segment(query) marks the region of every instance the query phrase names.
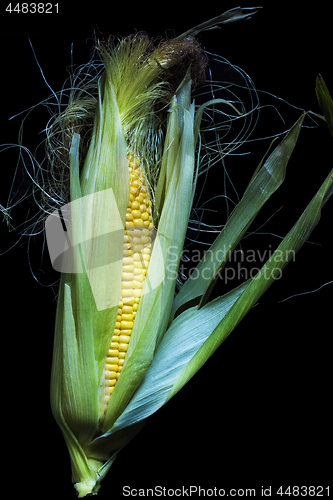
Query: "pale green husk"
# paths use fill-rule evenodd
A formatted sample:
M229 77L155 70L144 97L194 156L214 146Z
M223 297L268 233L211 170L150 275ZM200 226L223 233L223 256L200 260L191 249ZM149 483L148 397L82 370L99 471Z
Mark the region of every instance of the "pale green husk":
M273 282L279 272L307 239L319 220L322 207L333 193L333 170L301 216L257 275L225 295L209 301L216 276L262 207L284 180L287 166L302 126L303 114L268 157L257 168L242 198L210 249L213 258L208 261L202 260L197 267L196 279L188 279L174 299L176 279L174 270L178 268L191 209L196 175L196 147L203 107L196 112L191 99L191 80L189 71L169 102L167 122L159 171L154 188L154 207L157 220L157 243L153 248L146 284L147 288L141 299L123 371L112 395L105 418L100 404L100 389L104 366L116 319L121 279L121 263L105 264L90 270L89 262L94 262L95 252L101 252L106 259L114 253L121 255L122 241L113 241L111 246L99 248L98 239L94 247L82 243L95 235L116 232L120 221L105 210L107 200L98 196L89 218L85 217L84 197L111 189L123 224L129 195L129 183L126 160L127 145L138 132L138 114L133 124L124 107L124 98L119 98L111 59L106 64L106 71L100 82L99 99L90 146L80 175L80 134L74 133L72 137L70 159L71 182L70 193L74 208L71 215L74 230L75 258L82 272L62 275L58 299L51 387L52 411L62 431L70 454L73 482L80 497L97 492L103 479L119 452L140 430L145 419L157 410L182 388L233 330ZM141 102L135 112L147 118L145 104ZM99 307L99 293L101 300L107 297L111 306ZM204 24L205 29L221 22L220 18ZM158 93L162 89L153 77L153 91ZM249 15L239 10L227 18ZM199 29L192 29L183 36L193 36ZM127 89L130 95L136 89Z

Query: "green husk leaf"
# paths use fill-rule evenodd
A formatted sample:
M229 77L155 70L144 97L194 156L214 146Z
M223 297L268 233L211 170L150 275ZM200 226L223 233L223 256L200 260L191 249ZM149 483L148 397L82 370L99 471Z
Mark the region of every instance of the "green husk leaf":
M190 277L183 285L173 304L173 315L179 308L183 309L188 304L193 305L194 299L203 306L207 301L214 285L215 278L227 262L230 254L238 244L241 239L265 203L284 181L288 162L297 140L305 115L302 115L263 164L248 186L241 200L232 213L223 229L207 253L199 263L196 268L198 272L194 273L195 279Z
M190 104L191 81L186 77L171 105L160 177L156 192L157 204L160 215L157 231L157 237L154 244L147 276L145 287L149 288L162 273L162 278L159 284L146 293L144 288L131 336L131 342L127 353L122 375L116 385L112 395L112 405L108 406L105 421L103 427L103 432L108 432L118 417L123 412L142 378L152 362L155 348L166 328L170 313L175 288L174 267L178 269L179 261L184 241L192 200L192 188L194 172L194 133L192 108ZM172 246L173 253L169 254Z
M318 101L325 118L327 124L331 134L333 137L333 101L325 82L321 75L319 75L316 80L316 88L315 88Z
M199 310L197 306L188 309L176 318L163 337L154 355L154 359L141 384L127 407L111 430L112 433L138 422L152 414L166 402L169 394L181 372L185 369L186 365L235 301L236 301L247 285L247 283L232 291L224 297L223 303L219 300L212 301L204 307ZM176 351L178 356L173 356Z
M196 373L227 337L273 283L276 279L280 278L280 274L287 264L294 259L295 255L306 241L319 222L322 208L333 193L333 169L296 223L286 236L270 258L253 279L247 281L244 291L222 320L188 364L180 376L168 398L169 399Z
M247 281L227 294L208 303L199 309L197 305L190 308L175 318L158 347L152 364L145 376L140 386L124 412L114 425L110 432L115 432L135 422L145 419L158 409L182 388L187 381L194 375L221 344L273 283L308 238L319 221L322 207L333 193L333 169L328 177L296 223L286 236L270 258L253 279ZM177 358L173 356L177 351Z
M237 7L227 11L222 14L196 26L180 35L178 38L183 38L194 37L199 33L206 30L216 29L220 28L220 25L248 18L255 14L261 7L249 7L243 8Z

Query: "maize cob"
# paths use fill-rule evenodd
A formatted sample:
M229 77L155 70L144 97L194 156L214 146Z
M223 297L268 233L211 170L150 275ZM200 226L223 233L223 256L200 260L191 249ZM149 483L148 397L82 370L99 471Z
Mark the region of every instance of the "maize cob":
M140 163L132 156L128 155L130 186L130 194L126 216L124 236L122 271L122 290L118 308L118 314L114 331L104 369L104 412L105 414L112 393L122 370L131 335L132 330L148 267L152 244L151 231L153 227L152 216L152 206L148 189Z

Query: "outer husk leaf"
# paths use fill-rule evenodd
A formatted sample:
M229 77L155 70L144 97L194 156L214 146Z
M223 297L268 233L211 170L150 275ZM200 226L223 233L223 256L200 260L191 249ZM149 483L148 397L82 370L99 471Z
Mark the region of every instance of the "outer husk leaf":
M131 423L145 419L157 410L182 388L187 382L202 366L227 337L267 290L308 238L319 221L322 207L333 193L333 169L328 177L296 223L270 258L253 279L247 281L227 294L208 303L201 308L195 306L186 310L175 318L157 349L153 362L136 393L124 412L115 424L112 430L114 432L125 427ZM177 351L177 359L173 356Z
M193 305L193 301L201 302L201 307L207 301L214 285L215 276L221 271L227 262L230 254L237 245L265 203L284 181L288 162L295 145L305 116L302 115L263 164L247 188L242 198L230 216L225 226L208 251L209 258L203 258L196 268L198 272L194 273L195 279L188 278L174 300L172 311L176 315L177 309L185 309L187 304ZM204 268L204 277L202 272Z
M169 399L192 377L215 351L256 303L272 284L275 279L279 277L280 273L307 240L314 229L320 220L321 210L330 197L333 193L333 169L296 223L267 262L252 280L247 281L244 291L240 297L230 309L221 322L215 329L207 340L188 364L169 395Z
M171 105L167 132L159 182L156 192L158 199L157 204L160 215L157 231L158 245L154 244L145 286L147 286L163 273L160 284L141 297L140 306L135 321L131 337L131 342L127 353L122 375L116 385L112 395L112 403L107 410L103 431L108 433L116 420L124 410L153 359L155 348L166 328L170 313L176 280L171 275L178 266L185 236L192 199L192 187L194 172L194 148L193 115L190 109L190 103L191 82L187 77L178 91ZM170 257L170 245L174 251Z
M328 89L323 78L319 75L316 80L316 93L318 101L324 115L327 124L331 134L333 137L333 101Z
M71 183L71 219L73 252L75 263L81 272L62 274L59 288L51 382L51 405L53 413L63 433L71 459L73 479L80 496L90 493L98 478L97 471L104 462L87 456L86 447L93 439L98 431L100 414L98 388L112 334L112 327L115 323L118 306L98 311L94 293L94 279L89 272L89 262L94 260L96 254L108 263L108 255L101 256L99 252L109 252L111 259L115 249L104 245L97 237L107 231L111 233L113 221L106 212L103 197L96 196L94 209L87 214L86 200L97 193L112 189L115 194L118 209L124 221L129 193L129 181L125 142L122 132L120 121L117 122L117 105L110 83L105 90L104 97L96 116L95 130L87 158L83 176L87 182L80 182L79 173L79 136L74 133L70 155ZM116 293L115 303L118 304L120 290L109 289L117 272L107 264L103 268L99 286L108 292L112 301L112 294ZM108 123L106 109L112 110L113 120ZM103 143L107 138L113 141L113 149ZM121 259L118 267L118 281L121 282ZM102 157L101 150L107 151ZM94 237L94 245L89 244ZM120 242L122 256L122 238Z

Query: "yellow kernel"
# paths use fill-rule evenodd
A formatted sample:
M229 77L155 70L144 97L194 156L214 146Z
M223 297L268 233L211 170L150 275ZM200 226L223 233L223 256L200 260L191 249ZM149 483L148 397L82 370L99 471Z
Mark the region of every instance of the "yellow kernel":
M132 213L126 213L126 222L129 221L133 221L133 217Z
M122 371L122 368L124 364L124 359L119 359L119 371ZM125 359L125 354L124 352L122 353L124 356Z
M142 256L140 254L136 253L134 253L133 256L134 264L135 268L140 267L142 259Z
M149 214L147 212L143 212L141 218L142 216L143 221L145 221L149 219Z
M120 326L121 330L128 329L132 329L133 327L133 323L134 325L133 321L121 321Z
M131 257L123 257L123 266L126 266L133 265L133 258Z
M123 296L122 301L124 305L125 307L125 305L133 307L135 304L135 300L133 296L129 297L124 297Z
M126 353L124 352L119 352L119 365L121 366L124 362L125 357Z
M118 365L118 357L112 357L114 358L109 357L108 359L107 357L107 362L108 366Z
M123 329L125 330L121 330L122 335L130 336L132 332L132 330L130 329Z
M119 344L117 342L113 342L112 340L110 348L111 351L114 350L118 349Z
M134 224L134 226L143 226L144 224L144 222L141 217L139 218L135 218L133 222Z
M149 236L142 236L142 239L141 237L140 241L144 246L145 248L151 245L151 237Z
M132 210L139 210L140 208L140 204L139 202L135 200L135 201L132 202Z
M129 221L127 222L126 220L126 225L125 223L126 228L131 227L135 226L133 225L135 224L131 221Z
M142 293L142 289L140 288L138 289L133 290L133 293L135 298L140 298Z
M130 265L123 265L123 272L126 273L133 273L134 269L134 265L132 264Z
M145 279L145 277L141 269L137 269L138 273L136 273L135 278L135 280L133 282L133 286L135 289L136 285L134 285L138 282L143 283L143 282Z
M141 268L137 267L134 270L133 274L136 280L138 279L138 275L142 275L143 274L143 270L141 266Z
M132 248L134 254L137 253L141 253L141 252L143 249L144 248L142 244L135 244Z
M134 217L134 219L140 219L141 217L141 211L139 210L132 210L132 221Z
M119 351L121 352L125 352L123 353L127 352L128 348L128 344L120 344L119 347Z
M122 309L123 314L132 314L133 312L133 307L131 306L126 306L124 305Z
M143 236L146 236L146 230L140 227L136 227L131 231L134 235L134 236L138 238L138 241L142 239Z
M121 292L123 298L129 298L134 296L133 291L133 289L132 288L128 289L124 289L124 287Z
M143 287L143 282L139 281L133 281L133 284L134 290L138 289L142 289Z
M112 378L111 375L111 373L119 371L118 370L118 364L114 365L107 365L107 369L105 371L105 378L108 379Z
M133 314L124 314L123 312L122 316L122 320L125 321L133 321Z
M133 273L129 273L123 272L122 275L122 280L125 281L132 281L134 277L134 274Z
M119 357L119 350L117 349L109 349L108 356L109 356L106 361L107 363L108 364L109 364L108 360L110 356L110 358L117 357Z
M120 337L120 342L123 343L129 343L130 339L130 336L122 335Z

